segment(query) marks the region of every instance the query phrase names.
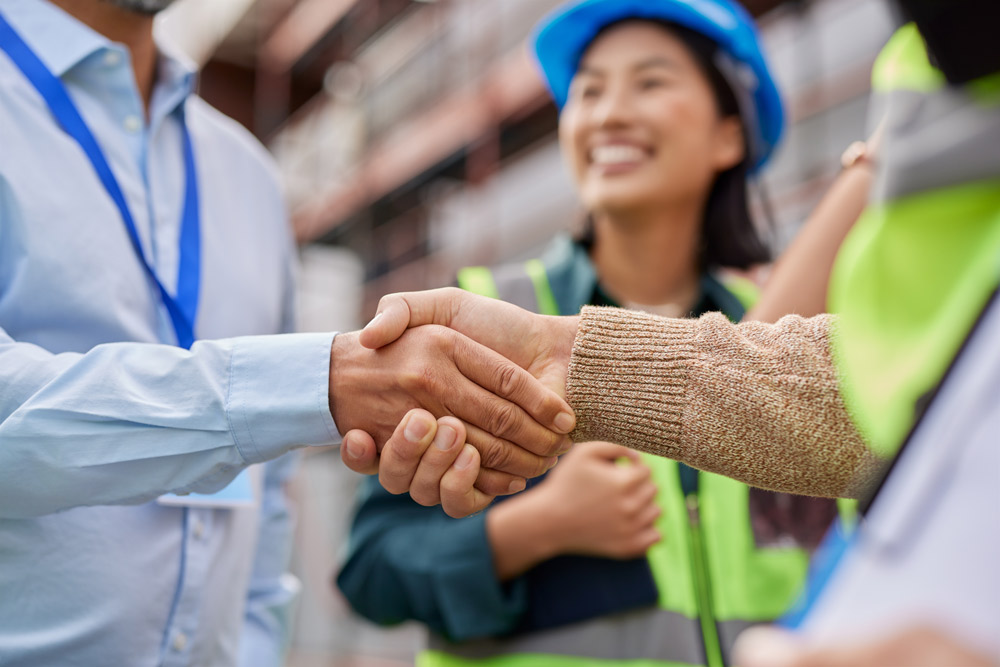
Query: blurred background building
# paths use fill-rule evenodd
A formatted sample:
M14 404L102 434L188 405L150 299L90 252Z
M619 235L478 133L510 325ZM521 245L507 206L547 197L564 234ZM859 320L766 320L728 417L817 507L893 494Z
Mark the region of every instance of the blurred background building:
M554 233L572 229L583 219L554 138L558 116L523 45L532 27L561 0L181 0L160 19L158 29L203 65L200 94L255 133L273 151L286 189L295 233L303 248L299 306L302 330L351 330L372 314L381 294L450 284L458 267L532 256ZM887 0L742 0L759 21L770 60L786 102L790 126L775 158L760 179L757 209L777 250L785 246L838 171L840 152L852 141L866 136L869 75L873 60L896 24ZM294 569L304 584L289 662L292 667L409 665L422 637L416 627L380 630L352 617L330 583L343 542L357 478L341 469L336 451L310 455L293 491L302 501Z

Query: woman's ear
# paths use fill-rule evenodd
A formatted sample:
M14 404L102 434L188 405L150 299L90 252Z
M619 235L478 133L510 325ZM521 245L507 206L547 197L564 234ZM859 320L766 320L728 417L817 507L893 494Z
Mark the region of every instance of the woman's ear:
M718 172L726 171L743 161L746 155L746 148L742 123L739 116L734 115L719 119L715 134L713 163Z

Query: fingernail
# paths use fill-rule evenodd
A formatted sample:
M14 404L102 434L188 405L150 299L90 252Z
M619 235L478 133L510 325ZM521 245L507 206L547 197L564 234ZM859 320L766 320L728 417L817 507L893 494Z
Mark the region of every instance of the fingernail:
M426 420L417 416L411 416L404 430L404 436L409 443L420 443L430 431L430 426Z
M566 439L565 443L557 452L557 457L567 453L571 450L573 445L572 441Z
M546 470L550 470L558 463L559 457L555 456L549 458L546 463L547 466Z
M573 415L569 413L563 412L558 415L555 419L554 424L558 431L564 433L568 433L573 430L575 423L575 419Z
M379 320L382 316L382 315L381 311L374 316L364 328L367 329L375 325Z
M508 490L510 494L522 492L526 487L526 481L523 479L518 479L511 482Z
M446 451L452 448L455 444L457 433L455 429L448 425L439 425L437 434L434 440L434 445L438 450Z
M349 458L354 459L359 459L364 453L364 447L359 443L352 439L347 439L344 443L345 448Z
M457 470L464 470L468 468L472 465L474 458L473 452L471 447L465 447L453 465Z

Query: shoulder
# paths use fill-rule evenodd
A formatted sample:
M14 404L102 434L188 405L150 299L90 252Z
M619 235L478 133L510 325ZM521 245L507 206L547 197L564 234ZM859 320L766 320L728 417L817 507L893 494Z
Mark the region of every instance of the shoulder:
M262 177L277 183L279 179L274 161L266 149L254 135L239 123L215 108L198 95L193 95L188 98L185 108L189 127L196 146L209 146L212 152L204 157L208 159L219 158L227 159L236 168L255 171Z
M204 182L203 195L204 205L209 216L238 217L241 221L238 227L242 230L251 224L256 230L272 229L277 236L262 242L267 243L285 243L285 236L289 233L288 214L283 189L276 165L264 146L247 130L236 121L228 117L197 96L190 96L185 107L187 123L192 139L200 180Z

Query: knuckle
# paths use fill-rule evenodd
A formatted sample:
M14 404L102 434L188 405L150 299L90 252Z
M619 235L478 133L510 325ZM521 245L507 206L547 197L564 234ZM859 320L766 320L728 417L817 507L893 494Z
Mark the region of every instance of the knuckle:
M439 497L429 489L418 487L410 490L410 496L414 501L423 506L433 506L439 503Z
M516 408L510 403L496 403L490 410L487 418L489 429L495 436L504 437L514 432L521 423L519 414Z
M486 468L502 470L510 466L512 458L510 446L498 441L492 441L484 446L480 451L481 457L481 465Z
M552 434L547 432L547 434L537 441L536 451L539 455L549 457L559 455L563 448L563 438L555 434Z
M530 457L530 462L525 466L529 469L525 474L529 477L538 477L545 473L548 469L548 464L546 459L532 455Z
M493 380L494 386L498 395L506 397L515 396L522 386L522 377L519 368L510 363L501 363L494 369L493 376Z
M379 483L385 490L394 495L399 495L407 491L407 489L403 481L391 474L388 474L383 471L379 475Z
M426 342L439 348L448 349L452 346L455 337L455 333L452 329L439 325L427 325L421 328L423 335L427 338Z
M502 495L508 493L510 487L510 483L507 477L500 474L483 476L481 472L479 480L473 485L481 492L488 495Z
M439 376L438 372L432 364L426 363L416 363L408 366L400 372L398 381L401 388L408 393L412 393L433 391L437 386L439 382Z
M464 493L463 483L451 475L445 475L442 479L440 485L440 494L443 504L446 499L450 501L449 504L453 504L457 500L461 498Z

